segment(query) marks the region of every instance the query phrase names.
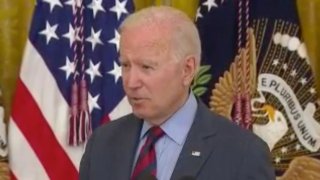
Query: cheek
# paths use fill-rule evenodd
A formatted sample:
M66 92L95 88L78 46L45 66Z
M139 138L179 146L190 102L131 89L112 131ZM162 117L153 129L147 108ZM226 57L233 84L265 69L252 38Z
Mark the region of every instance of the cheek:
M170 76L168 73L168 75L160 79L159 79L152 81L152 86L149 86L149 88L155 96L156 95L160 102L166 99L166 97L170 97L174 94L176 94L179 92L180 92L182 82L181 78L174 76L176 75Z
M122 85L125 90L127 87L127 79L122 76Z
M165 71L159 72L155 74L147 76L143 79L144 84L146 88L147 89L154 95L160 96L160 99L165 97L169 95L167 94L172 94L172 92L178 90L183 83L182 75L180 74L178 70L171 67L172 68L167 68Z

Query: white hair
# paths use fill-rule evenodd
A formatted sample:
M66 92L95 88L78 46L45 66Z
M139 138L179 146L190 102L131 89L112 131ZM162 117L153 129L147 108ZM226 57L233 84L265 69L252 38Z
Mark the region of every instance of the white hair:
M198 70L199 64L200 66L201 46L200 39L198 31L193 21L183 12L177 9L167 6L154 6L145 8L130 15L124 20L120 27L120 33L125 29L139 26L143 26L156 25L160 29L168 32L168 34L164 34L171 39L171 48L174 54L178 59L182 59L188 56L194 56Z

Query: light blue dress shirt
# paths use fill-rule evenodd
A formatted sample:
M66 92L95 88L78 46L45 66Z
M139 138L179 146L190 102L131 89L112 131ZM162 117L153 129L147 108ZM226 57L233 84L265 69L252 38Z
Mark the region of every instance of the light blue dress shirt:
M166 121L160 126L165 133L165 135L156 142L155 146L157 162L157 176L156 174L158 180L169 180L171 176L175 166L178 158L186 139L188 133L193 123L197 108L197 102L195 96L191 92L185 104L174 114ZM134 164L136 164L137 159L139 155L141 149L146 140L146 133L152 126L146 121L144 121L140 136L140 140L137 151L135 155L135 159Z

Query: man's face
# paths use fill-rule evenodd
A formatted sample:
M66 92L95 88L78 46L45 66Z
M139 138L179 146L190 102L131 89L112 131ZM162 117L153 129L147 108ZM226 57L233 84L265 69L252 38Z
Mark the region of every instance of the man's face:
M136 28L126 29L121 33L120 46L120 59L122 67L122 76L124 89L131 105L134 114L139 117L150 121L156 124L160 122L160 124L174 113L184 102L188 93L188 84L186 83L185 62L186 61L174 59L173 51L170 48L167 36L156 27L151 26L145 27L141 26Z

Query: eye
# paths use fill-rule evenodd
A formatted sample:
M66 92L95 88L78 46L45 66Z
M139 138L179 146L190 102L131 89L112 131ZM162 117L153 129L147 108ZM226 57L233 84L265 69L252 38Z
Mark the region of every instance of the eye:
M142 68L146 70L153 69L153 67L148 65L142 65Z
M129 63L123 62L120 63L120 64L122 68L128 68L129 67Z

